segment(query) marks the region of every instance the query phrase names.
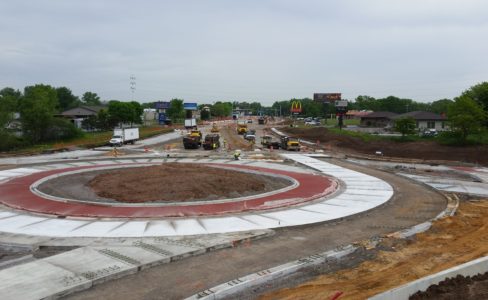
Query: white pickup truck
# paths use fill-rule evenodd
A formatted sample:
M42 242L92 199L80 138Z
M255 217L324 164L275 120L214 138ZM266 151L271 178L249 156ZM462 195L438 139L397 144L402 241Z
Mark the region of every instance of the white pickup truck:
M139 128L115 128L114 131L113 135L109 142L110 146L121 146L128 143L134 144L139 138Z

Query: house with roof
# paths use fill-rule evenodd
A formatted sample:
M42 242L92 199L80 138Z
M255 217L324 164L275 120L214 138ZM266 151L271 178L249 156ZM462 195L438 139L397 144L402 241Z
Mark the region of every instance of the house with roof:
M361 119L361 117L365 116L373 112L374 111L368 110L369 111L364 110L358 111L360 110L348 110L350 111L346 112L345 117L347 119Z
M80 107L73 108L63 112L59 115L61 116L68 119L73 123L74 123L76 127L81 128L81 125L83 121L84 120L91 116L97 116L98 112L102 110L103 109L107 109L107 107L103 106L78 106Z
M412 117L416 122L416 129L420 131L424 131L427 129L434 129L438 131L443 131L449 128L446 123L447 119L444 115L437 114L432 112L420 111L413 111L410 112L394 116L393 121L401 118Z
M392 112L380 111L378 112L372 112L368 114L361 116L360 126L369 127L375 127L382 128L391 126L393 117L397 116L398 114Z

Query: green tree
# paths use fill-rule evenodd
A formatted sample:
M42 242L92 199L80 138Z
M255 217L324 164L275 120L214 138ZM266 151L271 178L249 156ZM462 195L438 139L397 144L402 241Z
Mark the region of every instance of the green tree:
M200 113L201 120L209 120L210 118L210 110L208 109L202 109Z
M3 130L14 118L14 114L18 109L19 101L22 96L21 92L8 87L0 90L0 130Z
M225 102L217 101L216 103L212 105L211 110L210 112L212 116L217 117L227 117L231 116L232 113L233 103L229 102ZM236 105L239 103L235 103Z
M118 124L116 123L111 123L110 117L108 111L104 109L101 109L98 113L96 117L96 122L94 127L98 129L105 130L109 130L116 126Z
M54 116L56 113L56 107L58 107L58 101L56 89L48 85L37 84L39 85L25 87L24 92L24 96L20 102L20 113L24 135L27 138L33 143L46 140L49 128L53 123Z
M100 106L101 104L100 98L96 93L90 92L85 92L82 96L82 101L84 105L93 106Z
M454 101L449 99L442 99L432 102L430 105L430 111L440 114L447 114L449 106L454 103Z
M400 118L396 120L395 121L394 127L395 131L399 132L402 134L402 138L403 137L408 134L412 134L415 133L416 122L414 118L410 117L406 117L404 118Z
M142 117L144 110L140 103L139 103L135 101L132 101L127 104L130 106L132 113L131 112L131 117L129 121L132 124L142 124Z
M80 103L80 101L78 97L74 95L70 89L66 87L57 87L56 90L59 104L58 108L60 112L62 112L72 108L77 107Z
M115 126L120 125L124 123L133 123L134 119L134 109L132 104L115 100L109 101L108 109L109 123L115 125Z
M453 104L449 106L448 113L448 120L450 125L452 129L460 134L462 144L465 143L467 138L469 134L478 132L482 127L482 125L485 121L486 123L487 115L482 108L477 102L470 97L463 93L460 97L456 98Z
M465 96L470 98L479 104L485 111L486 112L488 112L488 82L482 82L471 87L467 90L463 92L461 96Z
M167 114L172 121L175 122L178 120L181 120L185 118L185 113L183 101L182 99L172 99L170 102L170 107L166 110Z

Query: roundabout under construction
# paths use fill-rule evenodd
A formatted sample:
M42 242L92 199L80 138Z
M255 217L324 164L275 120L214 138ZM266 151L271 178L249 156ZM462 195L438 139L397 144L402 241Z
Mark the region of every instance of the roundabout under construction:
M315 152L295 153L277 151L268 159L257 152L244 152L242 159L236 160L220 149L209 152L176 149L170 152L147 151L111 158L104 157L65 159L25 164L0 171L0 227L2 244L14 249L27 248L34 252L41 249L80 247L57 255L14 263L11 267L0 271L0 291L11 298L36 299L46 297L61 297L79 291L85 291L68 297L73 299L120 298L138 299L143 298L179 299L191 296L195 298L253 298L268 291L286 287L277 274L285 274L283 266L297 274L289 284L297 284L313 277L317 266L333 270L344 262L331 265L330 259L345 255L345 263L355 265L368 258L370 254L358 250L357 241L372 241L393 232L402 232L437 217L450 209L445 196L412 176L399 176L394 172L371 166L359 161L338 159ZM171 191L169 198L160 196L162 191ZM259 286L258 281L273 288Z

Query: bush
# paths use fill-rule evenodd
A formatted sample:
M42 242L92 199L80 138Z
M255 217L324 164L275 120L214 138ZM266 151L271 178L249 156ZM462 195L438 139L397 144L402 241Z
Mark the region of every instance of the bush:
M473 134L469 134L465 140L461 132L457 131L453 131L443 132L439 134L438 138L438 142L444 145L459 146L482 145L488 145L488 130L485 129Z
M79 137L83 135L82 131L74 126L70 121L63 119L55 118L52 125L49 128L45 141L54 141L74 138Z
M2 141L0 144L0 151L5 151L16 150L24 147L28 145L28 144L24 139L17 137L14 135L8 132L4 131L0 131L0 140Z

